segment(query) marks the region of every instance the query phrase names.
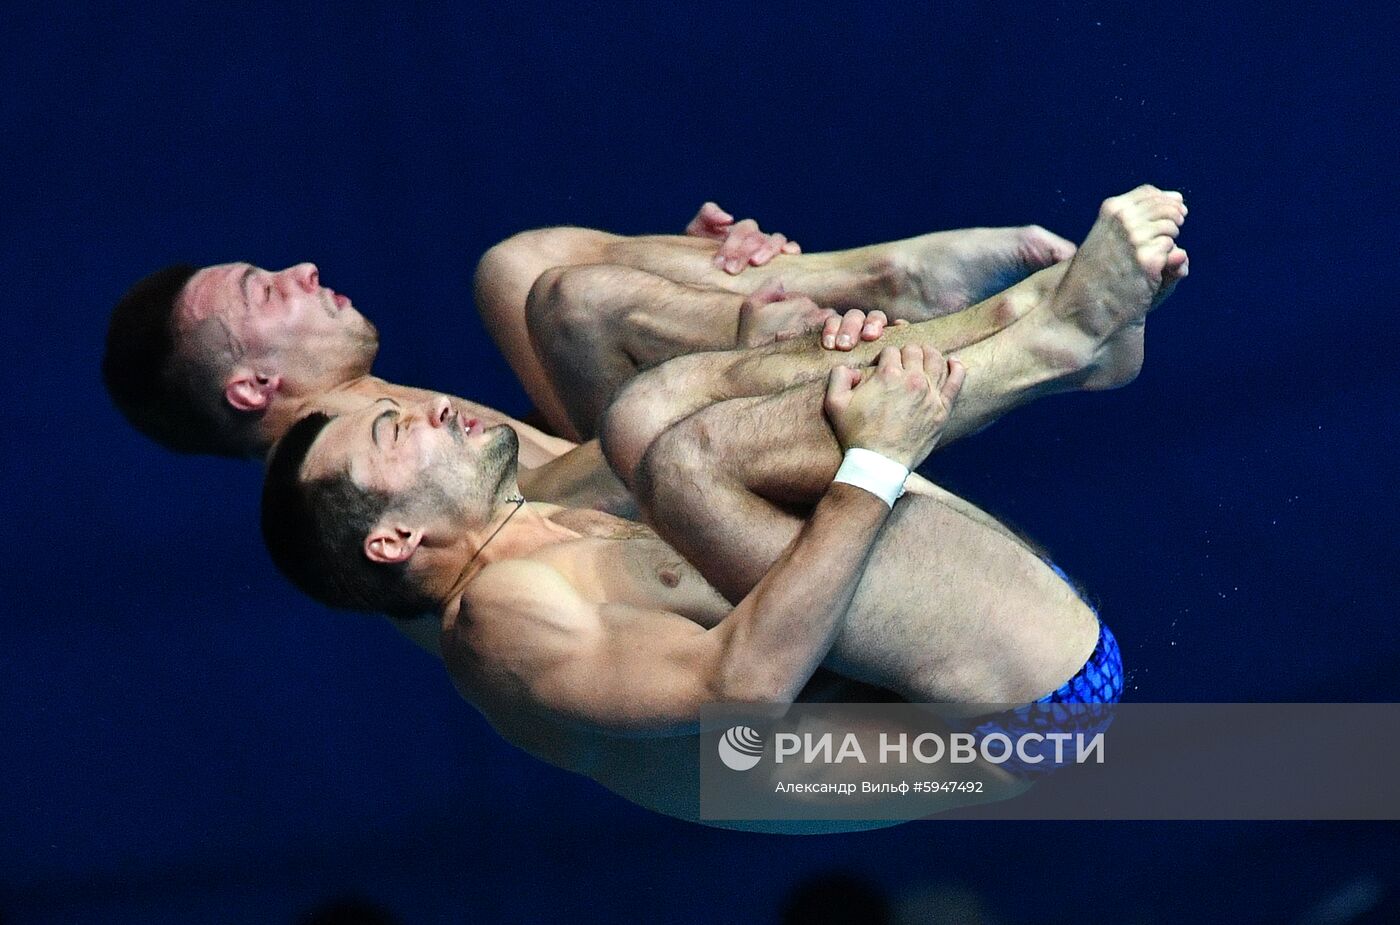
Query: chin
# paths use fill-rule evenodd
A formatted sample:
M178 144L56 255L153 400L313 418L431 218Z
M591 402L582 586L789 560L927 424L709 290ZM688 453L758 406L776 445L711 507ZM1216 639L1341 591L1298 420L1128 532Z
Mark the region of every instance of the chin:
M367 364L372 363L379 347L379 332L375 325L367 318L360 316L363 327L359 334L359 339L366 354L365 360Z
M501 424L490 429L491 441L484 450L482 462L489 472L500 466L498 487L514 483L518 473L518 459L519 439L517 434L509 425Z

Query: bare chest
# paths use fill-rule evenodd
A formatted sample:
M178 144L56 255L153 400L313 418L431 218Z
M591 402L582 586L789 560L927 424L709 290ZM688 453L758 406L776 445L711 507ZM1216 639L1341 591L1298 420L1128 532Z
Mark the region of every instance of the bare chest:
M568 511L566 517L555 517L556 521L581 535L578 539L557 543L530 556L559 570L586 600L596 604L611 603L675 612L709 628L726 615L731 607L691 565L646 526L594 511Z

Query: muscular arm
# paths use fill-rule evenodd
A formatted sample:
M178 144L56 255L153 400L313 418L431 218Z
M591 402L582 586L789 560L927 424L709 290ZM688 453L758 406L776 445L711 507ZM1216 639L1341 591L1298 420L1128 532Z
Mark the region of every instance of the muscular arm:
M620 733L663 734L682 731L698 721L700 706L714 702L786 702L795 697L829 650L890 508L865 490L836 482L830 487L793 543L754 588L719 625L707 631L680 616L616 604L594 605L584 600L556 569L534 561L514 560L488 566L472 583L463 602L466 615L448 633L466 635L466 646L447 645L449 665L465 688L475 684L461 676L463 650L481 654L471 664L492 690L507 690L563 718Z

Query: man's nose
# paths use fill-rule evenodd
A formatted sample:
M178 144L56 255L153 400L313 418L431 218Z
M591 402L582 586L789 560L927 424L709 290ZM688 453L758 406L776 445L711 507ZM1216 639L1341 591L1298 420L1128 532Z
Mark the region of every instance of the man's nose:
M320 290L318 267L313 263L307 262L298 264L287 269L284 273L295 285L307 293L313 294Z
M449 397L440 395L433 399L426 410L429 424L434 427L441 427L448 423L453 417L453 410Z

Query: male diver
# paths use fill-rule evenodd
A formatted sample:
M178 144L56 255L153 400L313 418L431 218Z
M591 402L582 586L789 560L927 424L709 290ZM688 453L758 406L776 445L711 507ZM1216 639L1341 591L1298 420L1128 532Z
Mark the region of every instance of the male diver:
M821 664L912 701L1113 700L1121 693L1121 665L1111 632L1040 556L985 513L908 473L939 440L974 431L1017 404L1054 391L1114 385L1137 374L1145 316L1187 272L1186 254L1174 244L1186 212L1179 195L1144 187L1108 200L1070 266L1020 284L1031 306L1008 327L943 359L932 343L940 318L888 332L872 367L842 367L830 352L784 347L674 359L632 383L605 416L604 435L610 459L637 493L653 524L687 553L684 559L649 530L605 514L525 501L518 491L514 432L462 416L446 398L410 404L390 397L350 414L313 414L293 426L271 456L264 496L264 534L275 561L299 586L330 605L406 615L432 608L440 620L442 655L457 685L508 739L546 760L591 776L621 794L668 813L693 814L693 793L672 792L643 758L666 750L668 736L692 730L701 704L714 701L791 701ZM869 363L878 344L855 348L854 361ZM659 386L686 386L656 398ZM800 384L824 373L827 384Z

